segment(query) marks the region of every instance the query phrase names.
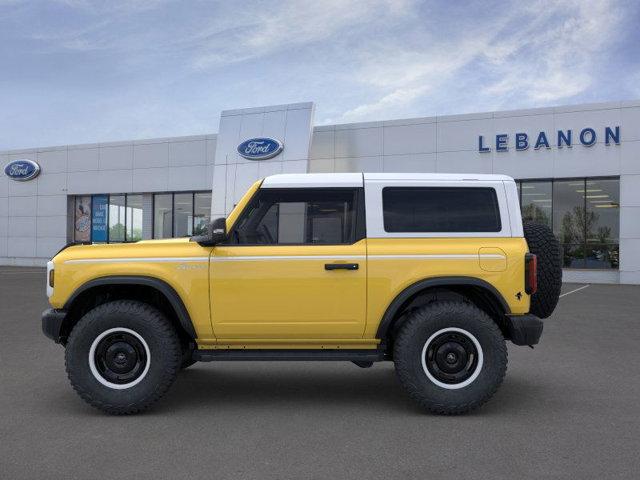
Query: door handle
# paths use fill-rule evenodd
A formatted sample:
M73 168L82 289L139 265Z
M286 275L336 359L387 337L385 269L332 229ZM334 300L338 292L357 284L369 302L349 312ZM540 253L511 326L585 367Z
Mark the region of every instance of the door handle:
M359 268L359 264L355 263L328 263L326 264L325 265L325 270L329 270L328 271L341 269L348 270L358 270Z

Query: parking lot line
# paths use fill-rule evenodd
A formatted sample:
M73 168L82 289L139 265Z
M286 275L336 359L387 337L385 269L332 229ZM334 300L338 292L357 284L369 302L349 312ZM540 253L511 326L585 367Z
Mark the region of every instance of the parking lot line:
M590 286L589 284L583 286L573 290L560 295L559 298L561 298L570 294L575 293L586 288Z

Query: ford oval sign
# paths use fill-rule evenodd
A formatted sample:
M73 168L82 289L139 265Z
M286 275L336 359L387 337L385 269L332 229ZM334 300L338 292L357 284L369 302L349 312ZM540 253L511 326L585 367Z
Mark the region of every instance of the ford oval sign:
M26 159L22 159L20 160L15 160L6 165L4 171L7 176L13 180L18 181L27 181L37 177L40 172L40 166L34 161Z
M238 153L243 157L252 160L265 160L277 156L283 149L283 144L278 140L270 138L252 138L241 143L237 148Z

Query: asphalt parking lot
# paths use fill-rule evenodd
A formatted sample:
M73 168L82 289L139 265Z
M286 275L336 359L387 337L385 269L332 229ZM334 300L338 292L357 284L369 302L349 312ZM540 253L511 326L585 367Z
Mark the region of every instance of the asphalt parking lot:
M439 417L423 413L404 395L389 362L365 370L348 363L261 363L227 362L198 364L183 372L167 396L149 413L132 417L109 417L86 405L70 388L64 369L63 349L45 338L40 332L40 312L47 306L44 290L44 270L0 267L0 478L135 478L297 479L446 478L638 478L640 470L640 360L640 287L592 285L563 297L555 314L546 322L542 342L535 350L510 345L508 377L495 397L481 410L463 417ZM568 293L582 286L566 284L562 291Z

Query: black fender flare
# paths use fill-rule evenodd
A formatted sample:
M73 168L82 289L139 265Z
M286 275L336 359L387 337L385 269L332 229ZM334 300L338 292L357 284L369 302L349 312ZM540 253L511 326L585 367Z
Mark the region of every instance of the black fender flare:
M64 309L68 311L78 297L84 292L92 288L108 285L139 285L151 287L159 291L167 299L174 310L180 324L184 330L192 339L196 339L196 333L189 314L181 298L172 286L162 280L153 277L143 276L106 276L93 279L85 283L74 291L74 292L65 303Z
M376 338L383 340L386 338L395 316L402 306L414 295L425 289L436 287L459 286L465 287L470 286L482 288L492 295L499 303L505 314L511 313L507 302L497 289L492 285L485 281L474 277L454 276L449 276L445 277L434 277L421 280L410 285L400 292L388 306L381 320L376 333Z

